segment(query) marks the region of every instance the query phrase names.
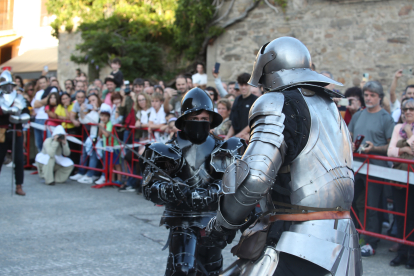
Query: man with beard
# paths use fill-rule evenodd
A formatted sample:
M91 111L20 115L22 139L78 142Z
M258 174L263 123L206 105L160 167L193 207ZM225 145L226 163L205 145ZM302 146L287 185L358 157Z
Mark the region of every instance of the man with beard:
M181 112L181 101L184 96L185 93L189 90L186 78L184 75L179 75L176 79L176 81L177 95L173 96L171 100L170 101L170 110L175 113L176 117L180 116Z
M165 144L161 143L154 143L146 147L144 155L167 174L162 174L158 169L145 162L143 192L145 198L157 204L165 205L165 210L160 223L171 231L168 240L169 254L165 276L190 275L218 275L222 266L221 246L215 246L211 239L205 237L205 228L208 222L216 214L218 195L222 192L221 179L227 166L243 154L245 147L244 141L238 138L234 138L224 141L210 134L210 130L219 125L223 119L218 113L214 112L213 103L208 94L200 88L192 88L182 99L181 115L174 124L180 130L175 138Z

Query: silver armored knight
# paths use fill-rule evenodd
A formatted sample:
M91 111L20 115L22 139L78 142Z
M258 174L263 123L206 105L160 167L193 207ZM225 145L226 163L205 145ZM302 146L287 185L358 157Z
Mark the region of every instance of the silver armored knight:
M29 111L27 107L26 101L22 95L17 93L15 89L16 84L13 81L11 73L5 69L0 76L0 171L2 166L7 150L12 150L12 159L15 177L16 179L16 188L15 193L18 195L24 196L25 194L22 188L24 173L23 168L24 164L22 124L27 123L30 119ZM13 175L12 177L12 183L13 181Z
M325 88L328 84L343 85L311 70L311 56L305 45L297 39L290 37L282 37L263 45L257 56L249 84L253 86L263 85L267 93L256 100L249 113L250 143L242 158L228 167L223 177L223 189L224 195L220 196L218 215L209 222L207 233L218 240L231 242L232 232L251 222L251 212L259 202L263 213L244 232L238 244L231 251L241 259L231 265L222 275L276 275L280 276L299 275L362 275L362 265L357 233L349 213L354 193L353 161L351 141L347 127L331 98L343 96Z

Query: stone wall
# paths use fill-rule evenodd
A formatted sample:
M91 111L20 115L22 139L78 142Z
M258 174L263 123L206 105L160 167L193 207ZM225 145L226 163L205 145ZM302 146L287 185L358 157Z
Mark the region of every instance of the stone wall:
M285 13L278 7L279 13L275 12L262 1L259 6L250 12L246 18L230 27L208 47L207 58L207 69L209 76L209 83L213 83L211 72L215 62L221 62L220 73L224 81L235 80L238 74L245 72L251 73L253 64L258 50L265 43L281 36L293 36L302 41L310 50L313 62L316 66L317 71L328 70L332 73L335 79L346 85L339 89L343 92L365 73L369 73L371 80L379 80L387 91L391 83L394 73L400 68L412 68L414 64L414 22L413 1L405 0L380 1L371 0L359 1L339 0L335 1L321 0L288 0L288 6ZM243 13L252 0L236 0L232 10L223 22L236 17ZM397 92L400 94L411 77L405 76L400 80ZM226 1L227 7L231 1ZM222 12L227 9L224 5Z
M79 68L84 72L88 73L88 66L83 64L77 64L71 61L70 58L72 54L76 53L76 44L82 43L81 34L76 32L74 33L59 33L58 60L58 68L57 77L60 82L62 87L65 80L68 79L74 79L76 76L76 69Z

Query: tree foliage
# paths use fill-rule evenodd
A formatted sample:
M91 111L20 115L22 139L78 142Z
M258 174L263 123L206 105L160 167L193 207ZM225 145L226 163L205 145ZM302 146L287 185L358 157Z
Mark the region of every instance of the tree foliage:
M127 79L132 79L138 76L145 77L155 77L164 76L176 72L168 72L172 67L165 66L165 62L177 62L178 58L185 57L187 61L202 60L206 57L201 46L206 37L212 37L220 35L224 30L219 27L210 25L215 13L215 7L212 0L48 0L47 5L49 13L57 16L52 25L56 37L62 29L70 33L76 24L82 33L83 43L76 46L81 54L72 56L72 60L78 63L85 63L94 65L97 69L108 63L113 57L119 57L122 62L122 70Z

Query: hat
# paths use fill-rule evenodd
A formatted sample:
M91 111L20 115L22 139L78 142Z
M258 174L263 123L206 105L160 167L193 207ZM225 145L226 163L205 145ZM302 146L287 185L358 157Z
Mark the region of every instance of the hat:
M100 108L100 113L103 114L101 113L105 113L109 115L110 115L112 110L111 111L111 107L107 104L103 103Z
M52 137L58 135L65 135L67 134L64 129L63 126L59 125L55 127L52 134Z

